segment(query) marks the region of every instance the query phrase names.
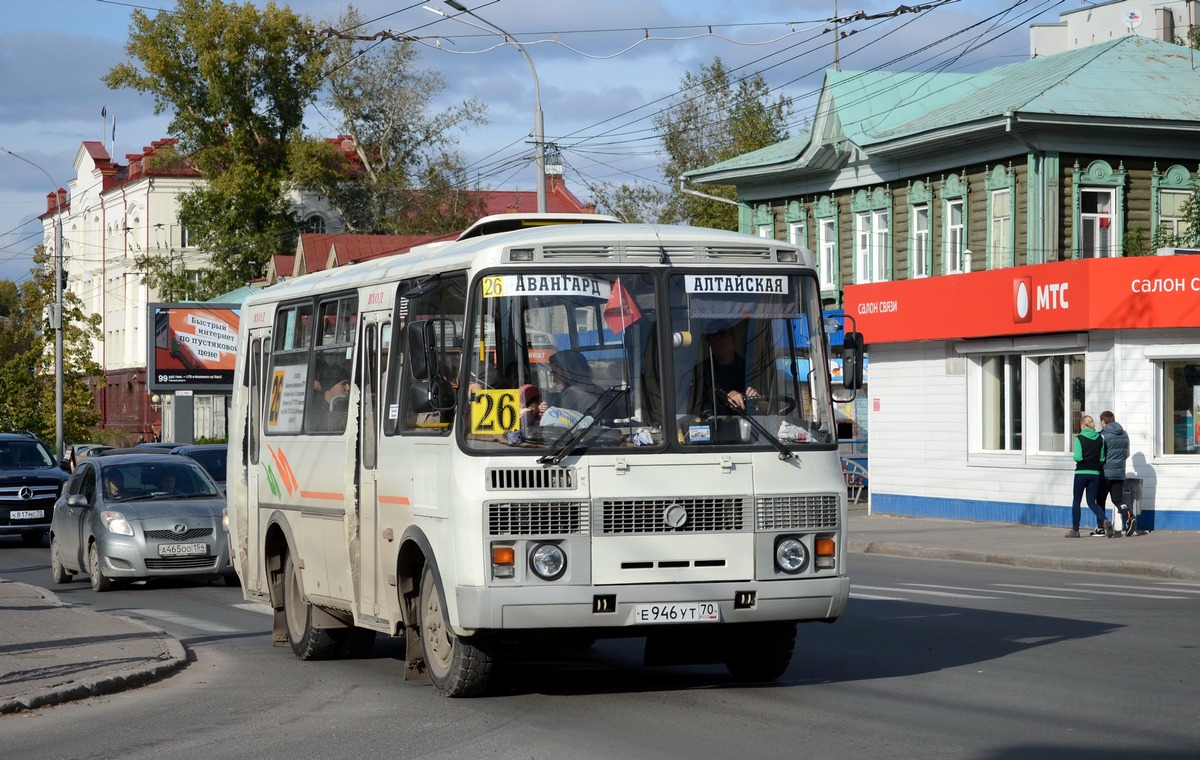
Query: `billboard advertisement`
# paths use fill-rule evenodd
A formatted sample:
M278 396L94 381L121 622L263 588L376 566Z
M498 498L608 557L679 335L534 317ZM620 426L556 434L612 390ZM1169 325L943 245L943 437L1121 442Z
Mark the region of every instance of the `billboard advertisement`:
M179 390L232 391L240 308L240 304L152 303L147 306L149 344L148 348L147 387L152 392L170 392Z

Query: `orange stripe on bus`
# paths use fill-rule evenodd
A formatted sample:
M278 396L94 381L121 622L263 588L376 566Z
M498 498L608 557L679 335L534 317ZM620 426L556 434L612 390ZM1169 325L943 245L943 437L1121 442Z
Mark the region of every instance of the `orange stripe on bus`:
M300 497L314 499L325 500L344 501L344 494L332 492L321 492L300 490Z
M387 504L410 505L410 501L408 497L398 496L385 496L381 495L377 497L379 502Z

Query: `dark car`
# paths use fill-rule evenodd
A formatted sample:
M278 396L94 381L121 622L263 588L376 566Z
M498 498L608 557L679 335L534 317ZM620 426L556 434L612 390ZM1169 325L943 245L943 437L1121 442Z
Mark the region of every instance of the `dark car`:
M53 505L60 494L68 474L46 445L31 433L0 433L0 535L19 534L26 546L39 546L51 523Z
M54 507L50 536L50 563L54 582L64 583L80 572L89 574L93 591L106 591L123 581L165 577L224 578L229 586L239 583L230 559L228 536L222 521L226 498L202 466L189 458L164 454L97 456L81 462Z
M177 446L169 452L174 455L187 456L199 463L219 485L225 491L227 460L227 444L194 444Z

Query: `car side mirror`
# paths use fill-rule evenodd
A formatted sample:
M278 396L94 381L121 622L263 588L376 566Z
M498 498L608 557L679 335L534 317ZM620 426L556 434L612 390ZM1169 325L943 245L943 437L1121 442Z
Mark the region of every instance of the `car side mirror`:
M70 494L66 500L66 506L74 508L85 508L89 506L88 498L83 494Z

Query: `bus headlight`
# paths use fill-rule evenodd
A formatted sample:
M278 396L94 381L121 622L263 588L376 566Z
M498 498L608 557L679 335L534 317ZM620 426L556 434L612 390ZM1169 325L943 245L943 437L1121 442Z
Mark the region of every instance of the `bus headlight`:
M807 565L808 553L802 541L794 537L785 537L776 544L775 551L775 559L777 567L784 573L793 574L800 572Z
M529 557L529 564L531 569L539 578L549 581L557 580L564 574L566 567L566 557L561 547L556 544L544 543L534 548Z

